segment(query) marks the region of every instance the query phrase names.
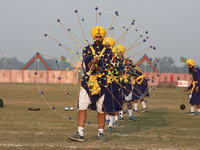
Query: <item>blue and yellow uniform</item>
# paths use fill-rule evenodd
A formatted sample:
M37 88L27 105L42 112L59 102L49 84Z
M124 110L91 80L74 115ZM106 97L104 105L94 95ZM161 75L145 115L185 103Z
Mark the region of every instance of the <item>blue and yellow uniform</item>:
M132 76L134 77L133 81L132 85L133 83L132 99L135 100L141 99L146 96L149 96L148 83L147 79L145 77L139 67L134 67L133 71L132 72Z
M195 104L200 104L200 91L196 92L195 88L198 87L200 87L200 69L196 67L194 67L193 72L191 75L192 75L192 82L190 86L189 85L188 90L191 90L191 98L189 103L193 104L197 105Z
M87 65L92 61L95 56L93 55L98 55L102 60L102 61L98 61L97 66L100 67L104 66L103 67L102 71L95 75L91 75L97 73L96 71L92 71L90 75L85 74L83 78L82 79L81 85L87 92L90 98L92 106L91 108L94 110L96 109L95 102L99 100L99 98L103 96L105 94L106 90L105 86L107 85L106 75L109 68L110 60L112 59L112 55L111 50L105 47L103 46L105 45L96 46L98 45L94 44L90 46L87 46L83 51L83 58L85 58L87 56L92 56L87 58L85 61L86 71L87 72L90 70ZM90 82L92 82L90 87L89 84ZM103 61L103 65L102 62ZM94 90L93 88L94 86Z
M85 70L86 72L81 80L81 88L79 96L79 102L78 107L79 105L79 110L86 110L90 104L90 108L94 110L97 110L97 112L103 113L103 105L105 102L105 96L106 90L105 86L107 85L107 81L106 76L110 65L110 61L112 58L112 50L107 48L102 44L96 40L93 45L90 45L84 48L82 53L85 65ZM103 27L99 26L95 26L97 27L92 28L91 33L94 40L96 36L100 36L103 38L105 37L106 31ZM91 62L94 58L98 58L98 62L96 63L91 63ZM102 70L100 71L96 71L96 69L92 70L93 67L98 68L102 68ZM88 66L90 62L90 69ZM98 42L98 46L97 43L97 42Z
M189 71L190 75L191 73L192 78L192 82L188 88L184 90L186 92L190 90L191 90L190 94L189 95L191 107L190 111L185 114L188 115L200 115L200 90L199 92L200 84L200 69L196 67L195 68L195 64L194 60L190 59L188 59L186 63L188 67ZM197 111L197 113L195 113L195 110L194 105L196 105Z
M123 58L124 72L121 78L120 79L122 87L122 93L124 94L124 98L127 102L128 101L132 100L132 93L131 95L132 90L131 77L130 73L130 69L133 68L133 64L131 60L127 58L125 58L124 60Z
M116 112L122 110L122 93L120 87L120 76L122 68L121 64L121 60L118 55L117 57L114 53L113 55L110 69L107 76L107 80L108 88L105 97L106 101L108 101L108 103L106 103L105 108L107 113L111 113Z
M82 65L85 64L85 70L83 78L81 80L81 87L79 95L78 108L79 106L78 123L78 132L76 132L73 136L69 136L68 138L75 141L79 141L81 142L85 141L84 138L84 126L86 118L86 112L88 107L98 112L98 128L99 126L97 139L102 141L106 141L105 140L103 133L104 129L105 117L103 110L103 106L105 102L105 87L107 84L106 75L109 67L109 63L112 58L112 53L110 49L105 48L102 44L104 38L106 34L106 29L100 26L96 26L91 29L91 34L94 41L94 44L88 46L83 49L83 58L84 60Z

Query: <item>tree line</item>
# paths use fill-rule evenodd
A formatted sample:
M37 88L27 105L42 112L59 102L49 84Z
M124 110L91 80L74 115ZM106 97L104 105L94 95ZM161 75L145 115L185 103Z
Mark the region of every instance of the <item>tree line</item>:
M167 56L160 58L155 58L160 61L157 63L156 68L160 73L188 73L188 69L186 64L185 64L181 67L174 64L175 62L172 57L167 57ZM24 63L20 61L15 57L13 58L1 58L0 61L0 70L20 70L28 63ZM67 70L71 70L73 69L73 65L72 67L69 62L63 61L56 63L55 59L45 59L46 63L50 66L52 70L65 70L66 68L70 68ZM40 61L37 60L29 66L26 70L47 70L47 69L44 64ZM153 68L147 63L143 63L138 66L143 70L149 71ZM155 63L152 64L155 65Z

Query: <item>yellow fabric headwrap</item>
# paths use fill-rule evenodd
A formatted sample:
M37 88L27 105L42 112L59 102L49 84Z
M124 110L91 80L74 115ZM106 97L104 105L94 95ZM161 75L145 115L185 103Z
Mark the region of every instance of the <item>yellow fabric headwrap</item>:
M115 45L115 40L114 39L110 37L106 37L105 39L104 37L103 44L104 45L109 44L111 46L109 47L114 47Z
M116 47L118 52L121 53L125 53L125 47L123 45L119 45Z
M112 51L115 55L117 52L117 48L115 47L113 47Z
M188 59L186 63L188 65L189 64L193 66L195 66L195 64L194 60L190 59Z
M98 35L102 36L102 38L104 38L106 34L106 32L105 28L104 28L100 26L95 26L97 27L94 27L91 29L91 33L93 40L97 34Z

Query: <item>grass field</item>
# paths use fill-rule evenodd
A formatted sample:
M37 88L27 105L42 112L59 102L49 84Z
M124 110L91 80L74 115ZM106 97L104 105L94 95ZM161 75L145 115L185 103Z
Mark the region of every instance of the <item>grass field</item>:
M128 121L128 115L125 115L125 121L121 122L119 127L114 127L114 134L109 134L107 125L104 132L107 142L102 143L96 140L97 132L97 117L96 112L88 112L88 118L91 118L92 123L91 125L86 123L85 130L85 136L86 142L73 142L67 139L68 135L73 135L77 130L77 111L71 112L64 111L64 106L75 106L75 102L71 101L77 97L77 90L69 94L74 98L66 99L57 104L58 100L65 94L60 88L64 87L57 87L48 92L44 93L45 99L47 99L49 104L56 107L56 112L51 109L50 108L39 93L36 84L12 84L0 83L0 97L4 102L4 107L0 109L0 150L5 149L22 149L26 150L32 149L36 150L41 149L117 149L194 149L200 149L200 116L186 116L185 113L190 109L190 105L188 103L187 93L181 93L179 88L157 88L156 93L148 100L147 105L149 111L145 113L135 113L134 115L137 120L136 122L132 122ZM28 111L28 107L40 108L40 111ZM186 109L182 111L179 107L185 100ZM45 84L38 86L42 89L47 89L51 85ZM66 89L70 87L69 85L64 85ZM66 119L72 115L72 120ZM139 103L139 107L141 110L141 106Z

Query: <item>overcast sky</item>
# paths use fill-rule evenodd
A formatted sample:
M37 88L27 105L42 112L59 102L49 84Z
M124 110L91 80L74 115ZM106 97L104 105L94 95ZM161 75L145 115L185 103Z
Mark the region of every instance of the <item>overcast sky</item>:
M154 42L157 48L159 57L170 56L175 60L175 64L179 66L180 56L187 58L191 58L195 60L196 64L200 65L200 51L199 47L200 39L200 14L199 10L200 2L199 0L0 0L0 58L6 53L8 57L17 57L18 61L27 62L35 53L39 44L43 37L43 35L47 30L55 21L57 19L73 10L78 9L99 6L97 7L109 8L116 10L131 18L134 18L149 31Z

